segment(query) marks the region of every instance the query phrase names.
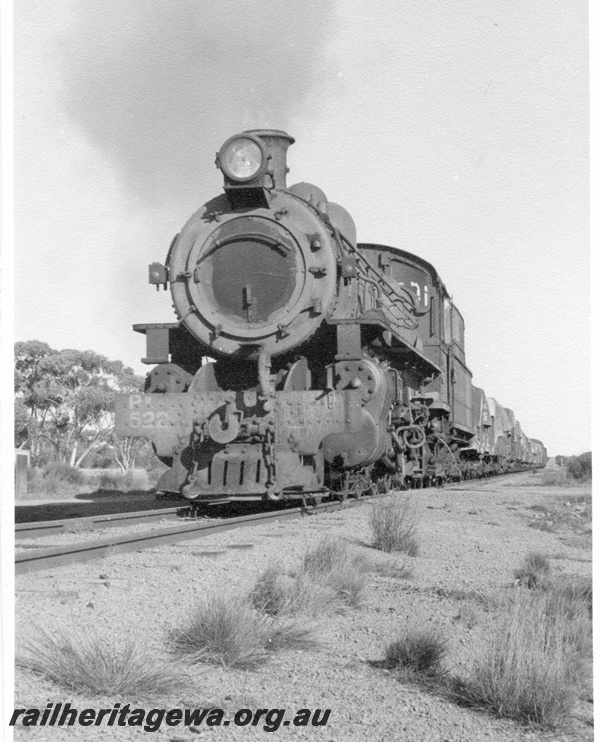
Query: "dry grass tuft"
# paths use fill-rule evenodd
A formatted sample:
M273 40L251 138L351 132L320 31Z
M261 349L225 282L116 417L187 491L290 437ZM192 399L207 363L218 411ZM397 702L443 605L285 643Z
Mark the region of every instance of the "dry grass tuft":
M407 627L399 638L388 647L383 665L389 669L402 670L411 674L424 675L431 677L438 677L444 676L443 661L447 651L447 641L438 629L433 628L421 629Z
M315 547L306 553L303 562L303 571L315 577L320 577L327 575L336 570L349 559L349 551L348 546L343 540L326 536L319 541Z
M586 607L590 618L592 617L593 603L593 582L591 577L582 577L574 575L562 575L555 580L551 588L550 593L556 599L563 599L566 603L572 607L581 605Z
M205 663L222 664L229 667L251 668L265 662L267 658L263 634L257 625L256 614L244 600L238 598L219 595L212 595L205 598L187 623L177 628L171 633L170 638L173 649L177 655L184 656L192 663Z
M519 585L529 588L543 587L548 584L552 571L549 559L546 555L538 552L529 552L525 557L523 564L514 571L514 575Z
M307 650L317 647L320 643L315 636L315 631L312 627L298 623L292 620L285 620L281 619L276 621L271 621L267 626L265 631L266 647L267 651L273 652L289 650Z
M491 711L501 717L510 718L545 729L554 729L570 717L576 698L576 688L581 667L582 655L570 625L572 621L549 593L537 590L531 591L520 590L503 604L501 613L484 629L488 640L482 647L474 661L468 677L454 680L455 699L466 705Z
M255 609L272 616L294 612L286 610L294 600L295 586L294 581L286 575L279 566L271 566L262 572L258 577L249 597L249 601Z
M333 590L338 599L344 606L357 608L365 603L367 591L367 578L365 572L361 567L361 557L352 553L345 542L329 537L325 537L311 550L306 553L303 564L298 576L302 580L311 580L319 585Z
M562 576L545 588L546 610L550 618L564 625L564 634L565 640L581 657L592 656L592 609L593 591L591 578L572 576Z
M275 566L267 569L259 576L250 597L251 604L258 610L271 616L300 614L308 616L315 616L340 612L345 605L332 587L316 582L305 574L301 573L293 577L285 574L280 568Z
M367 579L362 558L352 555L346 543L338 539L326 537L318 543L316 547L305 555L301 568L292 576L286 574L277 566L268 568L259 577L250 596L251 604L259 610L270 615L288 615L301 614L314 616L339 612L348 607L357 608L365 602L367 591Z
M372 544L374 548L388 553L393 552L401 552L411 556L416 556L419 552L419 544L416 531L417 525L415 513L409 499L401 499L396 496L391 499L381 500L373 503L370 515L370 524L373 536Z
M245 597L213 595L205 598L187 623L171 632L170 643L175 653L193 664L200 663L219 664L231 668L251 669L265 663L269 657L269 652L285 649L308 649L317 645L313 630L309 627L292 621L282 622L273 620L270 616L258 613Z
M126 697L130 699L163 698L185 690L190 685L184 673L159 660L144 647L129 638L120 644L111 644L104 638L85 630L68 630L61 628L53 630L38 630L38 636L27 643L24 648L24 655L18 661L20 665L49 679L66 690L94 696Z

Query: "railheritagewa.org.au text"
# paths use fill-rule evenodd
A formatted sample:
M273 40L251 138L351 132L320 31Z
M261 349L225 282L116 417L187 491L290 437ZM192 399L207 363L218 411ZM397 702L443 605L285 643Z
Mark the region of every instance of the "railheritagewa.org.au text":
M115 703L112 708L87 708L79 710L68 703L48 703L45 708L16 708L8 724L28 727L37 726L121 726L140 727L147 732L154 732L159 730L163 724L169 727L196 727L204 725L208 727L216 727L233 725L238 727L251 726L258 726L267 732L275 732L283 726L307 727L327 726L332 709L299 709L295 711L277 708L269 709L239 709L231 717L221 708L203 709L174 708L170 709L153 708L148 710L138 707L132 708L130 704Z

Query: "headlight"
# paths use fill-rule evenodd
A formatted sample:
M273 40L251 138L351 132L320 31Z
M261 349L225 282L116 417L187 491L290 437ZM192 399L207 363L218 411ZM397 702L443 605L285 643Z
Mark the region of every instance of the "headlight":
M250 135L237 135L226 141L221 148L217 160L219 167L227 178L240 182L245 182L255 179L265 171L267 162L267 154L263 143L257 138Z

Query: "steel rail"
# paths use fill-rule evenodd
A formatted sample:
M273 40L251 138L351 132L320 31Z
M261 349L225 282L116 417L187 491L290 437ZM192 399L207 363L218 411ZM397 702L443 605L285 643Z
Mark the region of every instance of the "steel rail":
M155 520L176 518L178 514L187 510L191 512L193 504L184 503L175 507L141 511L101 514L93 516L88 516L42 521L33 521L15 524L15 539L36 538L59 535L63 533L77 533L116 527L125 527L140 522ZM445 484L445 489L456 491L467 482L483 482L491 484L506 477L519 472L509 472L482 480L461 480ZM410 493L412 489L405 492Z
M256 526L275 521L310 516L314 514L334 511L362 504L371 497L343 501L334 501L321 504L311 508L300 507L233 518L222 521L205 522L172 528L95 540L91 542L50 548L40 548L15 555L15 574L24 574L59 567L121 553L136 551L179 542L184 540L204 537L236 528Z
M117 513L54 520L20 523L15 525L15 538L20 539L59 535L63 533L72 533L102 529L106 528L131 525L138 521L146 521L155 519L176 517L178 512L189 509L189 506L182 505L176 507L153 510Z

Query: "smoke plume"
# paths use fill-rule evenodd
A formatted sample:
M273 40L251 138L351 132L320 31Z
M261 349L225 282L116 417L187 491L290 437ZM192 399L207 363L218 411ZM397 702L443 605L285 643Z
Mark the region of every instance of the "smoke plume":
M176 0L104 0L100 3L71 0L68 6L72 18L61 45L60 54L64 64L65 104L70 116L81 126L87 136L121 171L126 187L133 190L142 203L151 204L171 199L190 198L197 191L201 173L212 166L215 151L228 136L246 128L268 127L285 128L309 95L320 70L332 16L333 0Z

